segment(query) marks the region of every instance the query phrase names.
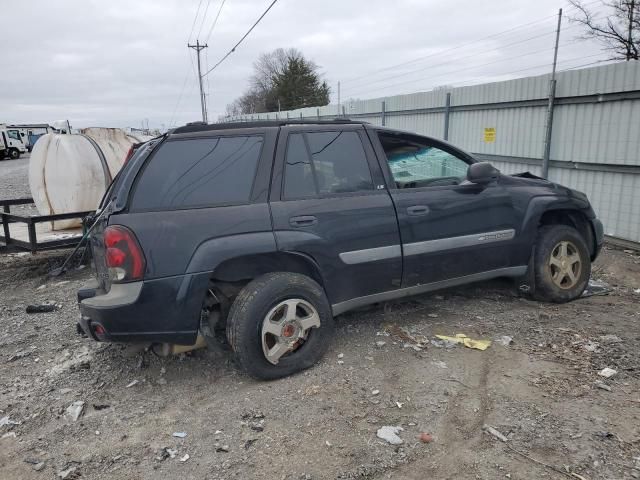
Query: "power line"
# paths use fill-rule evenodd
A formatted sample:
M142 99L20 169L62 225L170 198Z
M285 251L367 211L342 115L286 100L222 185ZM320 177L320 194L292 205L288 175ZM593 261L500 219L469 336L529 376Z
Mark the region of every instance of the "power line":
M205 98L205 107L207 114L207 119L209 115L209 101L211 96L210 91L210 84L208 76L206 79L207 88L207 92ZM208 50L205 50L205 69L208 69L209 65L208 60Z
M173 120L177 120L175 116L183 96L186 86L190 77L189 72L186 73L184 80L180 93L172 114L169 124L170 126L175 125ZM189 95L193 91L193 87L197 84L195 83L196 77L192 77L193 82Z
M459 61L475 57L479 54L477 52L465 56L456 58L442 62L424 66L417 69L403 72L362 83L358 83L355 87L360 87L398 78L403 77L441 66L459 62ZM530 37L502 45L500 47L484 52L485 53L498 52L507 48L533 40L554 34L556 29ZM565 28L563 32L576 28L580 28L582 25L574 25ZM354 89L354 85L345 89L353 91ZM419 81L417 79L413 81Z
M472 53L472 54L439 63L427 65L418 69L399 73L391 76L385 77L356 85L361 87L364 86L409 75L440 66L458 62L469 58L476 57L479 53ZM494 49L490 51L496 51L510 47L519 44L556 33L554 31L550 31L535 36L507 44L503 45L498 49ZM353 87L348 87L347 90L353 90Z
M493 34L480 38L476 40L438 51L422 57L418 57L408 61L371 71L369 73L348 79L344 80L343 83L348 83L363 78L367 78L371 75L380 72L395 69L399 67L419 62L423 60L437 56L472 45L477 45L479 41L487 40L531 25L545 21L552 16L548 16L532 22L527 23Z
M195 38L199 39L202 31L202 29L206 20L206 18L210 4L211 0L207 0L206 8L205 9L202 18L200 26L197 37Z
M257 20L238 42L234 46L231 50L230 50L211 68L203 74L204 77L213 71L233 53L234 53L236 49L246 38L251 32L260 22L269 11L275 4L279 0L273 0L271 4L267 8Z
M540 68L549 67L549 62L546 63L515 70L513 70L496 74L494 76L510 75L516 73L532 70ZM573 62L577 60L582 60L588 58L592 58L601 55L601 53L593 54L592 55L576 57L569 59L563 60L558 63L568 63ZM486 77L474 77L473 79L469 79L457 82L453 82L452 85L461 84L463 83L468 85L474 82L479 81L486 82ZM578 68L581 66L576 66L560 70L558 72L568 71L574 68ZM583 65L582 66L591 65L596 63L600 63L604 60L601 60L597 62L593 62Z
M351 97L364 94L358 92L363 87L390 80L415 74L427 70L432 70L448 64L457 63L463 60L476 57L479 53L472 53L472 54L438 63L428 65L414 70L401 72L397 74L377 79L346 88L349 92L347 95ZM547 48L533 52L526 53L513 57L502 58L497 60L457 70L445 72L437 75L430 75L430 78L442 77L441 76L497 63L508 60L517 59L521 57L543 52ZM485 53L499 52L504 49L555 33L555 28L554 30L506 44L494 49L486 51ZM367 89L365 94L382 90L386 88L418 82L423 78L415 78L388 85L384 85L373 89ZM589 40L584 38L580 38L573 41L564 43L563 47L577 42ZM566 31L581 27L581 25L573 25L562 29ZM354 90L359 93L353 93Z
M506 61L519 59L519 58L548 51L553 49L552 46L527 53L522 53L515 56L505 57L499 59L473 66L466 66L460 69L451 70L435 75L430 75L429 79L441 77L447 75L474 69ZM435 64L413 71L394 76L393 78L401 77L421 71L429 69L435 69L441 66L459 62L461 60L477 56L477 54L473 54L468 56L459 58L451 61ZM364 90L369 93L385 89L385 88L408 84L418 82L425 79L420 77L374 88L374 89ZM580 42L589 41L586 39L578 39L564 43L562 47ZM378 83L384 80L377 80L369 83L369 84ZM349 96L356 96L356 94L350 93ZM494 51L498 51L501 49L495 49ZM353 88L349 90L353 91ZM390 76L387 80L391 78Z
M487 66L493 64L505 61L516 59L524 56L551 50L553 48L548 48L543 50L513 57L506 58L495 61L485 63L471 67L445 72L441 74L429 77L429 79L440 77L445 75L449 75L463 71L467 71ZM409 83L413 83L424 79L415 79L404 82L401 82L376 88L372 90L366 91L360 95L367 95L382 90L395 87ZM545 64L534 66L499 74L497 75L505 75L538 68L550 65L546 62ZM595 56L602 55L600 53L590 56L577 57L577 59L588 58ZM570 43L576 43L587 40L581 39ZM460 83L465 83L469 80L458 82L453 82L453 84ZM574 59L564 61L571 61L576 59Z
M615 63L615 61L607 59L602 59L604 60L600 60L593 62L591 62L560 70L557 71L559 72L563 72L577 69L581 68L598 64L601 64L605 62L610 62ZM587 57L580 57L583 58L589 58Z
M201 6L203 0L200 0L194 18L191 28L188 38L188 43L191 39L191 35L192 37L193 32L198 16Z
M176 103L174 107L173 112L169 124L172 124L176 113L182 99L186 85L188 81L189 76L189 72L187 71ZM187 43L190 42L203 0L200 0L197 7L192 24L189 35L188 36ZM189 54L189 58L192 68L195 74L195 68L190 52Z
M221 4L216 15L205 40L205 44L209 39L218 21L219 15L220 17L221 12L226 0L222 0Z
M506 30L477 39L473 41L462 44L421 57L415 58L411 60L372 71L366 74L344 80L343 83L347 83L355 81L359 79L370 77L373 74L389 70L395 69L399 67L419 62L426 59L464 48L471 45L476 46L478 42L490 39L539 23L543 22L551 18L556 18L556 13L533 21L510 28ZM595 3L598 3L602 0L593 0L593 1L586 3L585 6L589 6ZM575 8L569 3L568 9Z

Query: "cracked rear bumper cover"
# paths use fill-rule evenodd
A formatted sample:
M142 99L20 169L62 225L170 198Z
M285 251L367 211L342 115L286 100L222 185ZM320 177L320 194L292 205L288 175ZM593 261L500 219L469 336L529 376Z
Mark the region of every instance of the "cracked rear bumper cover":
M101 290L96 281L78 291L78 301L81 315L78 324L82 331L95 340L109 342L163 342L192 345L196 340L202 303L208 282L208 275L195 274L118 284L113 284L108 292ZM199 290L203 290L203 295L199 295Z

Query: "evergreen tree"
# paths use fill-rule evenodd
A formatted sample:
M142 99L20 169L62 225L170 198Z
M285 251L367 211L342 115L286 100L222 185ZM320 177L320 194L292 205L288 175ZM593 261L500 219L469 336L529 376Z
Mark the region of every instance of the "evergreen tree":
M288 59L288 63L282 72L275 77L274 84L275 102L279 100L281 109L285 110L289 110L306 107L321 106L325 105L329 103L329 89L326 82L320 82L319 76L314 70L314 65L309 62L303 57L293 57Z
M270 53L261 55L254 65L254 73L251 78L251 87L240 97L227 107L228 115L259 113L271 111L288 110L306 107L323 106L328 104L330 99L330 89L327 83L321 79L317 65L303 56L301 52L295 49L278 49Z

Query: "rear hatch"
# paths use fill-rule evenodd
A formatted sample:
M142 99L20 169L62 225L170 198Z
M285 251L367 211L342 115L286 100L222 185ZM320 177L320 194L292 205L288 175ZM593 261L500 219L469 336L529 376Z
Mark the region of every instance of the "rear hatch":
M106 263L106 248L104 242L104 231L110 223L118 223L111 218L125 208L129 190L133 184L136 175L146 159L156 146L165 138L161 137L142 144L137 144L129 151L124 165L107 190L101 202L99 210L96 215L89 238L97 279L100 287L103 291L108 292L111 287L111 278Z

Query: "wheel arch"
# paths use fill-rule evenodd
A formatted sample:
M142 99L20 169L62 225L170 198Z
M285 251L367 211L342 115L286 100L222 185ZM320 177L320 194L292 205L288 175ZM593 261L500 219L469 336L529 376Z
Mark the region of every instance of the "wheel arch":
M227 259L216 266L211 275L212 281L230 283L246 283L264 274L276 272L285 272L302 274L314 280L324 289L324 283L319 266L314 259L303 253L287 251L275 251L264 253L243 255Z
M224 260L211 271L207 290L201 292L203 304L207 301L208 292L212 294L219 313L218 321L223 325L225 324L233 302L245 286L253 280L270 273L294 273L303 275L315 281L327 295L320 269L315 260L307 255L297 252L288 252L276 251L267 253L241 255Z
M534 247L538 229L543 226L548 225L566 225L575 228L584 238L590 253L593 259L597 253L596 236L589 216L593 216L593 212L588 205L586 210L582 205L578 205L570 198L560 198L552 196L540 196L532 199L528 207L527 212L523 224L523 234L531 243L531 248Z
M540 217L538 227L549 225L565 225L575 228L584 238L592 259L596 253L596 246L595 233L591 224L585 213L577 209L566 209L560 208L558 209L552 209L544 211Z
M224 311L230 306L230 302L240 291L249 282L267 273L282 272L298 273L307 276L317 282L326 294L326 290L320 267L312 257L296 251L279 251L272 231L264 231L216 238L205 241L195 251L186 270L187 274L204 273L209 277L208 285L200 286L196 289L190 290L190 294L199 296L204 305L209 290L213 291Z

